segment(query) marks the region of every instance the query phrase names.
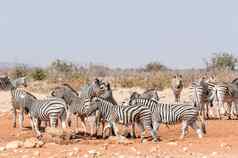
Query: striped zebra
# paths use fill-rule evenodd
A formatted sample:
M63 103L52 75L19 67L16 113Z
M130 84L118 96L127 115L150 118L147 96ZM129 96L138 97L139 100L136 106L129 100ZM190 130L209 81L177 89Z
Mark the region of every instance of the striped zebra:
M178 75L174 76L171 82L171 88L173 92L175 100L176 103L180 102L180 98L183 87L183 84L182 75Z
M16 110L18 109L20 110L19 115L19 126L21 130L23 127L24 114L25 110L22 106L23 105L20 105L18 101L21 95L21 90L16 89L21 86L27 87L27 82L26 77L21 77L14 80L11 79L7 77L6 76L3 80L2 77L0 81L1 83L1 89L8 90L10 89L11 91L11 100L12 106L13 122L13 126L15 129L16 125L16 117L17 113Z
M116 136L119 136L118 129L116 125L116 124L120 124L124 125L128 127L130 125L134 126L136 124L138 125L141 131L141 142L144 142L145 136L145 129L147 129L150 133L152 135L154 143L155 142L157 142L157 138L156 133L153 129L152 122L152 115L149 109L146 107L142 105L132 106L124 106L114 105L111 103L101 98L97 97L95 97L85 105L85 109L87 110L87 114L89 115L98 111L100 115L99 116L106 122L108 122L108 125L104 127L103 132L104 133L107 128L111 128L114 129Z
M0 90L8 90L9 88L9 84L10 86L11 82L8 76L3 76L5 77L0 77Z
M71 125L71 120L72 114L78 115L77 116L76 123L77 129L78 127L78 116L82 122L84 134L86 134L87 131L85 119L87 117L84 110L84 104L85 100L87 102L89 98L92 98L92 96L84 95L78 96L78 95L77 91L73 89L70 85L64 84L64 85L54 88L52 92L51 91L51 96L56 97L58 97L64 99L67 105L68 111L67 117L69 126ZM96 92L92 91L90 93L86 93L86 94L95 95L99 95ZM100 88L95 86L94 88L95 91L99 91L101 95ZM93 129L91 126L91 135L93 135ZM96 90L95 90L96 88L100 90ZM90 90L92 90L91 88Z
M66 104L64 100L60 98L54 98L52 97L48 99L43 100L39 100L31 94L30 93L23 90L17 89L16 88L16 92L20 95L16 98L16 102L21 105L22 105L22 107L28 111L30 116L32 129L36 132L37 137L41 137L41 133L39 130L39 126L41 123L41 121L46 121L46 122L50 121L50 126L56 128L58 119L62 120L61 121L62 128L66 128L66 123L65 123L67 115L67 113Z
M213 104L213 101L215 97L214 89L214 85L211 83L208 84L205 80L204 77L201 81L193 82L190 88L190 96L194 105L195 106L196 106L200 109L200 113L204 119L207 118L208 120L209 116L209 104L212 108Z
M104 85L103 81L100 80L96 78L90 85L87 85L81 88L81 92L80 96L82 97L91 98L97 96L99 96L104 93L101 92L104 92Z
M115 105L117 105L117 103L113 96L112 91L110 84L111 83L104 83L105 87L104 88L104 93L99 96L102 98L103 98L108 101Z
M179 122L182 122L182 132L180 137L182 140L187 133L188 126L192 127L197 133L199 138L202 138L204 133L206 133L205 122L202 118L199 118L198 113L199 115L199 110L198 108L193 106L194 105L176 104L166 104L157 102L153 100L148 99L136 98L138 99L130 98L129 106L130 105L143 105L147 107L151 110L152 114L153 125L154 131L157 131L161 123L166 125L175 124ZM201 128L199 128L196 122L199 119L201 119Z
M137 93L138 92L133 92L132 95L134 95L138 98L153 99L157 101L161 100L160 99L160 97L159 97L156 89L149 89L145 91L141 94Z
M232 103L234 103L233 115L238 116L237 113L238 108L237 110L238 100L238 85L236 85L236 79L229 83L224 82L222 83L213 83L214 86L213 90L216 95L216 97L218 104L217 110L219 117L220 120L221 118L221 109L225 110L224 105L224 103L227 103L227 111L225 111L225 115L227 115L229 120L230 118L231 120L232 107Z

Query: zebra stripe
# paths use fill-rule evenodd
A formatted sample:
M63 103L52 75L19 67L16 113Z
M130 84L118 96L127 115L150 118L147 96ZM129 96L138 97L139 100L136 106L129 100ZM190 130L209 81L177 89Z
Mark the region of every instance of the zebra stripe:
M107 128L113 128L115 132L116 136L119 136L118 131L116 124L122 124L127 126L132 125L133 127L135 123L138 124L141 130L141 142L143 142L145 138L145 128L149 130L153 138L153 141L157 142L157 139L156 132L153 131L152 122L152 115L149 109L146 107L142 105L132 106L124 106L114 105L111 103L101 98L96 97L91 101L90 101L86 108L88 112L86 113L90 114L97 111L99 112L101 117L104 121L109 122L109 124L104 128L104 132Z
M29 111L31 122L32 129L34 129L37 135L37 136L41 136L41 134L38 127L41 121L50 121L50 126L52 127L56 127L58 119L60 118L62 126L64 129L66 126L65 122L66 120L66 112L67 114L66 104L64 100L59 98L52 98L54 97L44 100L40 100L36 99L33 95L23 90L17 90L19 95L20 94L21 94L19 98L18 97L18 101L22 106L23 107Z
M78 117L79 117L81 121L83 126L84 133L85 135L87 131L86 127L86 123L85 121L86 115L84 109L84 104L85 100L87 102L88 97L84 96L85 95L79 96L74 92L76 92L71 86L67 85L68 86L62 85L64 86L56 87L51 93L51 95L55 97L58 97L64 99L67 105L68 110L67 117L67 122L70 127L71 123L71 119L72 115L73 114L77 115L76 124L76 128L78 128ZM93 135L93 124L91 127L91 135ZM90 99L93 96L89 96Z
M129 105L141 105L141 104L147 107L151 110L152 114L153 124L154 131L157 131L160 125L160 123L167 124L174 124L180 122L182 122L182 131L181 138L185 138L184 137L187 132L187 130L188 126L192 127L197 133L200 139L201 137L202 139L203 131L205 134L205 125L203 119L202 122L202 128L204 129L201 129L197 126L196 121L198 118L199 109L193 106L194 105L174 104L169 104L159 103L153 100L147 99L143 99L137 98L139 99L131 99Z

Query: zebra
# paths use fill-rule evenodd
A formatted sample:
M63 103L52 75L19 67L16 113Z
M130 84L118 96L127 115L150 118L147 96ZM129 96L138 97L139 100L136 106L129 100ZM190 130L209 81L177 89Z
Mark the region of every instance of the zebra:
M65 122L67 118L67 114L66 104L64 100L60 98L54 98L52 97L48 99L43 100L39 100L31 94L28 92L24 90L17 89L16 91L19 94L16 100L20 105L29 112L29 114L31 122L32 130L36 132L37 137L41 137L42 136L40 131L39 130L39 126L42 120L43 121L50 121L50 127L52 127L56 128L58 118L60 118L62 126L62 128L66 128L66 124Z
M87 103L85 103L85 108L87 112L87 115L91 115L89 114L94 113L97 111L99 112L100 116L104 121L108 122L108 125L104 127L103 132L104 133L107 128L113 128L115 132L116 136L120 136L118 132L118 127L117 129L116 124L122 124L126 126L132 125L134 129L135 124L136 124L140 127L141 133L141 141L143 144L145 137L145 128L149 130L153 138L153 142L157 142L157 138L156 133L153 129L152 122L152 115L149 109L146 107L142 105L130 106L126 106L114 105L108 101L102 98L96 97L95 97Z
M21 91L17 88L23 85L25 87L27 87L27 82L26 77L21 77L14 80L9 78L8 76L5 77L0 79L1 85L1 89L8 90L10 89L11 95L12 110L13 120L13 128L16 128L16 117L17 113L16 110L18 109L20 110L19 115L19 126L21 130L23 127L24 114L25 110L18 102L20 95L21 97Z
M157 101L161 100L160 99L160 97L159 97L157 92L156 89L149 89L145 91L141 94L137 93L138 92L134 92L133 91L132 96L136 96L134 97L138 98L153 99Z
M166 125L175 124L179 122L182 122L182 129L181 127L182 132L180 138L183 139L187 133L188 126L192 127L197 133L199 138L201 138L204 136L202 135L206 133L205 120L204 122L203 118L199 118L199 113L199 109L193 105L181 104L170 104L160 103L153 100L148 99L136 98L138 99L130 98L129 106L130 105L141 105L141 104L147 107L151 110L152 114L153 127L154 131L158 130L161 123ZM199 119L200 119L202 127L200 129L195 121Z
M200 113L205 120L205 118L209 119L209 104L212 108L213 104L213 101L215 97L215 94L214 89L215 85L210 82L206 82L205 79L206 78L203 78L199 81L192 82L192 84L190 88L190 96L192 100L192 103L200 109Z
M233 110L233 115L236 115L237 117L237 112L238 94L238 87L235 82L236 82L236 79L229 83L224 82L222 83L214 83L213 82L214 86L213 90L216 95L216 100L217 98L218 104L217 110L219 117L220 120L221 118L221 111L220 113L221 108L224 109L224 103L227 103L227 112L226 110L225 115L228 115L228 119L232 119L231 118L232 102L234 102L234 106L236 111L236 114Z
M80 96L83 97L90 98L101 95L102 93L103 95L104 89L104 85L103 81L102 81L97 78L95 79L94 79L93 83L92 83L81 88L81 92Z
M112 91L110 84L111 83L106 82L108 83L102 83L105 85L104 92L104 93L100 95L100 97L105 99L106 100L110 102L114 105L117 105L117 103L113 96Z
M183 87L183 84L182 75L179 75L179 78L178 75L177 75L175 76L174 76L171 82L171 88L173 92L175 100L176 103L180 102L180 98Z
M0 89L3 90L8 90L9 88L9 84L10 86L11 82L8 76L3 76L5 77L0 77Z
M87 95L82 95L82 93L79 97L77 91L73 89L70 85L66 84L63 85L55 88L54 88L51 93L51 96L56 97L58 97L64 99L67 105L68 110L67 119L68 119L67 122L70 127L71 123L71 118L72 114L77 114L76 124L78 129L78 118L79 117L82 123L83 127L84 134L86 135L87 130L86 129L86 124L85 119L87 116L85 115L84 108L84 102L88 100L86 99L92 98L92 96L88 96L91 95L98 95L102 93L100 90L101 90L99 86L91 86L94 88L90 89L92 88L87 89L91 91L92 92L88 93L83 92ZM93 128L91 128L91 135L93 135L93 131L92 133Z

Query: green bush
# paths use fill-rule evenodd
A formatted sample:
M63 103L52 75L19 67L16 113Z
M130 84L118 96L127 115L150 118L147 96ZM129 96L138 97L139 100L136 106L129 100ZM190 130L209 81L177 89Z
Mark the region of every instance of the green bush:
M237 58L232 55L232 54L224 52L225 53L215 53L211 59L211 67L215 68L222 69L234 70L237 62L238 62Z
M35 80L39 80L38 81L46 79L47 75L47 73L44 69L40 68L36 68L34 69L33 69L30 76Z
M145 65L145 70L146 72L157 71L163 71L168 69L166 66L158 62L150 62L152 63L147 63L149 64Z

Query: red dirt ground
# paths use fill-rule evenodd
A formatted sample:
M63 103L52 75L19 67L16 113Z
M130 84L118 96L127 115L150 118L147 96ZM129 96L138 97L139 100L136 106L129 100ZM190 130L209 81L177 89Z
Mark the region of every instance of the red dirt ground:
M196 157L207 158L211 157L218 158L234 158L238 157L238 120L209 120L207 126L207 134L203 139L199 139L193 130L189 129L189 134L182 140L179 139L180 131L180 125L172 126L169 128L161 125L159 136L160 134L161 141L157 144L152 143L151 141L141 144L139 138L135 140L130 140L131 144L120 144L116 143L111 140L95 139L81 139L76 143L68 145L61 145L50 143L45 144L42 148L26 149L21 148L13 150L0 151L0 157L19 157L23 158L38 157L53 157L57 158L70 157L118 157L122 158L139 157L155 157L159 158L164 157L168 158L177 157L185 158L190 157ZM11 127L11 115L8 113L1 113L0 118L0 147L5 146L8 142L16 140L22 140L34 136L30 128L23 131ZM98 154L89 154L89 150L95 150ZM28 121L24 124L29 127ZM39 151L39 154L35 153Z

